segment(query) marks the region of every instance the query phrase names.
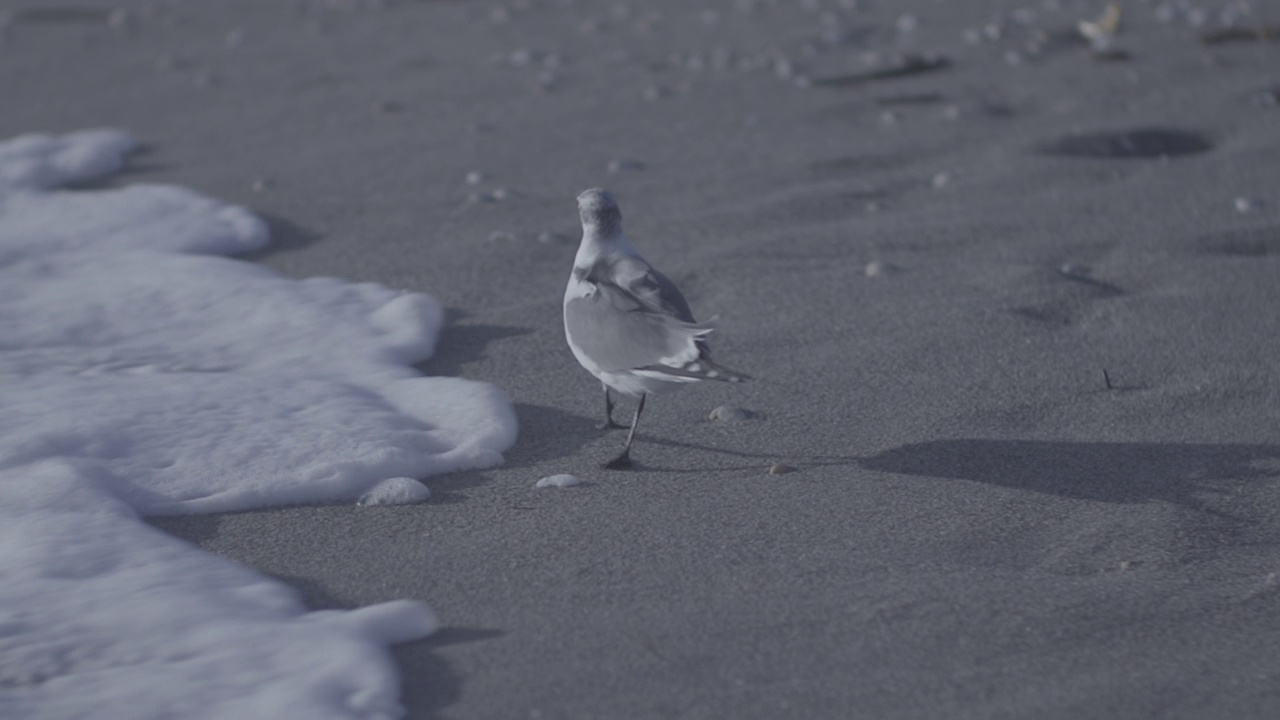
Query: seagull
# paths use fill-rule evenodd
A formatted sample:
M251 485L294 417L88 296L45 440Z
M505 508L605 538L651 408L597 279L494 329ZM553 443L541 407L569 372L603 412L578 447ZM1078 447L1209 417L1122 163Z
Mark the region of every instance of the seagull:
M677 287L643 258L622 230L620 208L610 192L599 188L583 191L577 198L583 233L564 297L564 320L567 343L580 364L603 383L606 417L601 429L626 427L613 421L614 401L610 391L639 400L622 452L603 466L607 469L621 469L631 466L630 451L636 428L648 395L676 390L689 383L707 380L742 382L750 377L712 363L704 338L714 330L715 319L696 323L687 302Z

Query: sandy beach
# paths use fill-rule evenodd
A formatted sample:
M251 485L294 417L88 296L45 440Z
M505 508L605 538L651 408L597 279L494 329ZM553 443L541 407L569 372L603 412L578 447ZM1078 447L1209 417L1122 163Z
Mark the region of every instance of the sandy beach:
M106 126L128 130L145 146L110 184L176 183L249 208L267 221L274 245L247 258L294 278L329 276L428 293L446 306L449 322L422 373L494 382L515 402L520 436L501 467L429 477L430 503L395 507L323 506L148 519L155 527L291 585L314 610L414 598L431 606L443 629L396 649L408 718L1271 718L1280 714L1280 49L1280 4L1126 2L1115 36L1091 51L1076 23L1103 17L1106 2L678 2L256 2L83 2L74 7L6 0L0 30L0 137ZM711 344L717 360L756 379L744 385L706 383L650 401L636 436L633 471L600 470L623 437L601 431L601 389L565 346L560 305L580 233L574 196L592 186L615 192L631 239L683 290L698 317L720 316ZM580 487L535 489L540 477L577 474ZM744 420L710 421L719 405L744 409Z

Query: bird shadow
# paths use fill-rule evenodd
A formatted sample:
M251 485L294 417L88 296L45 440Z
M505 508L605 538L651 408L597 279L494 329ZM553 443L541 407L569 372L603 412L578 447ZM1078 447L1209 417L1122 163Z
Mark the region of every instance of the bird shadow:
M553 407L516 402L515 409L520 430L518 442L506 455L506 465L510 467L526 467L547 460L575 455L602 432L596 428L594 421L586 417Z
M487 345L491 342L534 332L532 328L491 325L478 325L458 324L467 317L465 312L456 308L446 308L445 321L437 342L435 354L430 358L413 366L422 374L432 376L459 376L464 366L484 357Z
M634 460L630 470L676 473L680 474L756 470L773 465L784 459L797 468L806 467L841 466L856 466L863 457L851 455L806 455L800 456L742 451L684 441L638 435L637 440L648 444L661 445L716 455L747 459L757 461L739 464L699 465L688 467L680 467L656 465Z
M1280 446L1256 444L1128 443L969 439L952 439L903 445L865 458L859 464L866 469L905 475L960 479L1069 498L1119 504L1132 504L1160 501L1234 521L1243 520L1210 507L1205 498L1235 494L1241 482L1280 479Z

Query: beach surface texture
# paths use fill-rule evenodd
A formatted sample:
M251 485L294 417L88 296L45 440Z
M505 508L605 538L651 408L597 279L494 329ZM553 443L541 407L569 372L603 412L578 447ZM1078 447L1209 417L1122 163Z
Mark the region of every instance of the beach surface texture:
M1260 0L1165 2L862 0L657 0L54 2L0 0L0 718L444 718L1278 718L1280 702L1280 4ZM627 470L601 470L623 439L602 429L602 391L566 345L561 304L581 232L575 197L598 186L616 195L629 237L682 291L698 321L718 316L710 351L751 382L697 384L646 406Z

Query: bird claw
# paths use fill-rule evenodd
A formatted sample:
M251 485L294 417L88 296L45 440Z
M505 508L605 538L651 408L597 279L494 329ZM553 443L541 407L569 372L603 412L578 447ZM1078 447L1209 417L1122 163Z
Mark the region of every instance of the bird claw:
M596 429L601 430L623 429L627 429L627 425L619 424L611 419L603 423L596 425Z

